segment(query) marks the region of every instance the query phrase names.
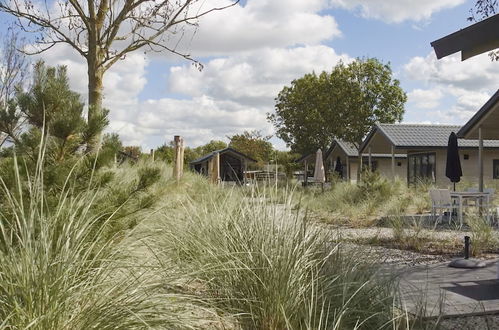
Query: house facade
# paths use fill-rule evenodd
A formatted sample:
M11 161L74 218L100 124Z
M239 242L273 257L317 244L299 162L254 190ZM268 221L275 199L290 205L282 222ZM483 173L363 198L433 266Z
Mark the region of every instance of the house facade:
M325 156L325 166L330 172L334 171L338 158L340 161L343 169L342 178L353 183L357 182L358 173L360 168L369 168L373 171L376 171L387 177L392 177L392 163L390 154L374 153L363 153L362 158L362 166L359 161L358 150L353 144L337 139L335 139ZM405 154L395 154L395 176L405 176L406 161L407 162Z
M394 155L401 153L407 155L407 161L405 177L408 183L415 183L419 181L428 181L442 187L450 186L451 182L445 175L448 138L452 132L458 132L462 126L452 125L393 124L376 124L371 131L361 146L362 151L370 150L376 153L387 153ZM477 140L471 140L459 139L458 141L461 164L463 174L462 181L469 181L478 184L479 164L479 144ZM499 180L499 141L483 140L483 158L484 180Z
M339 139L334 139L329 149L323 155L325 171L330 174L333 173L339 160L342 169L341 178L346 181L353 183L357 182L358 173L360 168L368 169L369 168L387 177L394 177L392 174L392 159L390 154L386 153L363 153L362 158L362 166L359 161L359 153L357 148L351 143L343 141ZM309 174L307 176L300 179L310 181L313 175L316 153L311 153L300 158L296 161L303 165L303 171ZM394 159L395 175L405 177L407 162L405 154L396 154Z

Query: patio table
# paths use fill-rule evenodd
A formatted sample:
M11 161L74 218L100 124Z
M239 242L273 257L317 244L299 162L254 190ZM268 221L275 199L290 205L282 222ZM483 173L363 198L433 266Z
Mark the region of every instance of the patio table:
M463 216L462 212L463 204L463 200L468 199L485 199L486 201L486 205L490 205L490 193L486 192L472 192L456 191L452 191L450 192L451 198L458 199L458 217L461 227L463 224Z

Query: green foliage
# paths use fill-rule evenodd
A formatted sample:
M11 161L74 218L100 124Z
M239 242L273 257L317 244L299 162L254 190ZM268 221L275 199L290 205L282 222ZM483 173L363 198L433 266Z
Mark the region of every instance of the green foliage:
M185 147L184 152L184 165L187 167L191 161L201 157L214 151L226 148L227 146L226 142L216 140L212 140L204 145L195 148ZM173 163L174 155L173 141L169 144L165 144L159 147L155 151L155 157L156 157L169 163Z
M302 203L313 212L321 216L323 220L329 222L346 223L353 226L370 226L375 222L386 216L392 216L407 213L420 213L429 211L431 205L428 196L429 185L407 186L407 183L400 180L391 181L375 172L366 171L363 175L361 183L357 184L341 181L333 182L332 187L323 193L319 193L312 189L303 189L304 196Z
M467 218L467 224L469 225L471 232L471 248L473 256L479 256L483 253L490 250L494 247L497 246L498 240L494 229L485 216L481 216L478 214L470 214Z
M114 158L115 153L122 147L117 135L108 135L104 137L101 150L91 152L89 148L107 125L107 111L103 112L102 116L95 116L89 121L84 120L84 105L78 94L70 90L67 75L66 68L61 66L57 68L48 67L41 61L35 65L32 85L26 92L18 88L14 98L10 99L6 105L7 109L0 109L0 130L13 145L2 150L3 157L0 161L0 173L9 189L13 188L15 183L12 165L14 154L18 157L22 168L21 175L25 176L36 171L39 160L43 158L44 183L46 192L55 194L63 189L66 178L74 171L73 179L81 184L80 189L87 189L90 177L95 170L109 164Z
M378 269L364 251L357 252L350 248L332 244L328 233L314 226L308 226L307 220L299 210L292 210L288 197L284 205L266 203L267 198L258 194L251 198L242 199L236 190L217 197L208 194L202 200L186 204L184 210L174 213L165 214L165 221L157 238L162 240L164 260L172 258L182 271L193 277L192 281L204 289L204 293L216 303L219 308L233 315L241 329L352 329L361 324L364 329L390 328L394 317L392 310L395 297L395 281L390 277L377 276Z
M296 159L297 159L301 156L298 154L294 153L290 151L283 151L275 150L274 152L277 160L277 164L281 167L282 167L285 174L288 179L293 177L293 173L298 170L301 169L301 165L298 163L296 163Z
M339 138L358 146L375 122L392 123L401 120L404 112L404 104L407 99L406 95L400 87L399 81L392 78L392 72L389 64L383 64L376 59L359 59L347 65L341 62L333 68L331 73L323 72L318 75L314 73L308 74L301 78L293 80L290 86L284 87L276 98L275 114L269 114L268 118L276 128L278 137L282 138L295 152L306 154L318 149L326 150L335 138Z
M135 217L137 210L133 210L136 200L129 198L118 206L108 202L107 198L123 190L143 191L152 185L151 179L164 169L144 167L128 168L114 177L109 189L90 189L77 194L73 193L73 177L64 178L69 184L55 196L55 204L44 190L43 177L43 162L38 162L36 172L29 176L28 181L22 181L23 174L14 159L13 169L17 182L14 189L9 189L0 178L3 199L0 215L0 329L136 329L156 327L167 329L194 328L198 317L191 311L200 311L203 307L198 305L193 308L195 301L178 290L181 281L171 269L167 274L155 264L154 258L131 254L131 247L136 250L148 250L128 231L109 231L121 211L126 210L127 215L121 217L122 222L128 222ZM136 214L142 220L148 213ZM152 196L162 196L159 192ZM158 281L160 273L162 281Z
M263 136L260 131L246 131L241 134L237 134L229 137L230 141L229 146L242 153L256 160L261 164L270 160L272 156L273 148L272 144L269 142L270 136Z

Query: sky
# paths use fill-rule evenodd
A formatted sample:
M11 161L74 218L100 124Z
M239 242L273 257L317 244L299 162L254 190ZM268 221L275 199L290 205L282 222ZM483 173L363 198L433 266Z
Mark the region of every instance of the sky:
M281 89L306 73L330 70L340 61L348 62L360 57L375 57L385 63L390 63L394 75L408 96L403 123L464 124L488 99L499 88L499 62L491 62L486 53L462 62L459 53L437 61L429 42L472 24L466 20L475 1L456 0L246 0L232 7L203 17L195 34L185 37L180 44L181 49L187 51L204 65L202 72L185 59L168 54L135 52L114 65L104 78L104 106L111 110L109 131L118 133L126 145L139 145L145 151L171 141L174 135L183 135L187 145L194 147L215 139L229 142L227 137L248 130L258 130L267 135L274 134L273 126L267 121L267 114L274 111L275 98ZM86 64L83 59L69 47L61 45L53 48L41 56L50 65L67 65L72 88L87 98ZM286 144L275 136L270 140L276 148L286 150ZM231 0L206 0L207 6L211 3L226 4ZM6 21L5 16L0 16L0 21ZM7 26L0 23L0 30Z

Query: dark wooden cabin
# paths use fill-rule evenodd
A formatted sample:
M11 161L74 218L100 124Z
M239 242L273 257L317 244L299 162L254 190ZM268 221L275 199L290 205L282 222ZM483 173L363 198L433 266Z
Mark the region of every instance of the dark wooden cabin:
M254 163L257 161L250 157L232 148L227 148L215 151L191 162L190 163L190 168L195 171L206 176L210 176L210 163L217 152L220 156L220 179L223 181L230 181L240 183L244 183L244 172L246 171L248 163Z

